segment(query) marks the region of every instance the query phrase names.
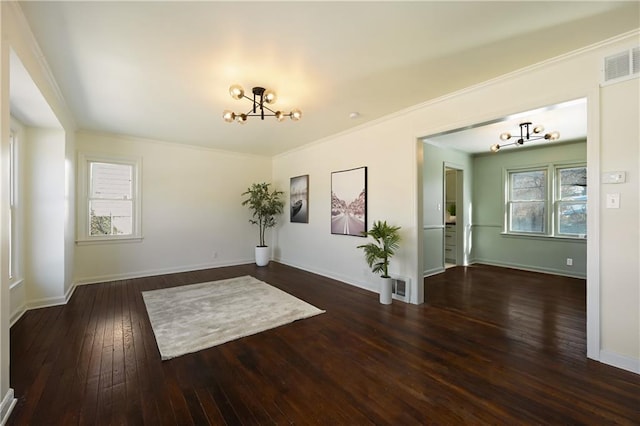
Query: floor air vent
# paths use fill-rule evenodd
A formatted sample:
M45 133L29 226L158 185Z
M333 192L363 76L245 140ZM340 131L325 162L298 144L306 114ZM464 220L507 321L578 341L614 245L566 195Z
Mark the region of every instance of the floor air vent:
M625 80L625 79L640 75L640 47L636 47L604 58L603 79L603 83L610 83Z
M405 302L409 302L409 292L410 288L409 283L409 279L402 277L392 276L392 297Z

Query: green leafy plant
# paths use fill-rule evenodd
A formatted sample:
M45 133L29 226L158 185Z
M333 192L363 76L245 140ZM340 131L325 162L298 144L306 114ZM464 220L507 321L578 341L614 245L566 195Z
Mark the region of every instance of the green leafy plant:
M276 225L275 215L283 213L284 202L279 198L285 193L276 190L270 191L269 187L270 183L254 183L241 195L249 197L242 202L243 206L247 204L253 213L253 218L248 221L259 226L259 247L266 247L265 240L265 235L266 229Z
M448 212L450 215L451 216L456 216L456 205L455 203L451 203L448 208Z
M363 235L372 237L376 242L357 246L357 248L363 248L366 260L373 273L378 273L385 278L389 278L388 269L390 258L394 255L396 250L399 248L400 236L398 232L402 227L388 225L386 221L376 221L370 230L362 233Z

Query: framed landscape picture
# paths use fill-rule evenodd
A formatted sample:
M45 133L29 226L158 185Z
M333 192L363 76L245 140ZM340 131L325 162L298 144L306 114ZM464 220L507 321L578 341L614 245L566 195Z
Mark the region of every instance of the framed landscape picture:
M290 222L304 223L308 223L308 196L309 174L290 178Z
M362 233L366 232L367 216L367 167L361 167L348 170L332 172L331 177L331 234L348 235L363 237Z

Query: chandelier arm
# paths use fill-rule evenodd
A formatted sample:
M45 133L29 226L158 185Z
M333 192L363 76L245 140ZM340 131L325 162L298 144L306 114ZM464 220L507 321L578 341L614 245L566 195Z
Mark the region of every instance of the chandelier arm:
M269 114L265 113L265 114L258 113L254 114L250 113L247 113L246 116L248 117L253 116L260 117L264 116L268 117L275 116L275 114Z
M263 105L263 108L269 111L275 115L276 111L272 110L272 109L265 105Z

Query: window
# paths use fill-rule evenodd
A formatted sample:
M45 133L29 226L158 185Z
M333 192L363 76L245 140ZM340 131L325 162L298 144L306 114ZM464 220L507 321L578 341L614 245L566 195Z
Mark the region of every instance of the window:
M587 196L586 173L586 167L573 167L569 168L557 168L557 181L558 185L556 201L557 235L579 236L583 236L587 234L586 223L586 204Z
M80 180L82 189L78 223L79 227L79 240L92 241L131 239L141 238L139 179L139 159L113 159L94 157L82 154L79 162Z
M583 238L586 236L586 204L587 200L586 179L586 166L582 165L550 165L541 167L512 170L507 170L506 213L506 233L547 236Z
M547 191L547 170L529 170L531 171L509 172L509 193L508 204L509 232L536 233L544 233L546 229Z

